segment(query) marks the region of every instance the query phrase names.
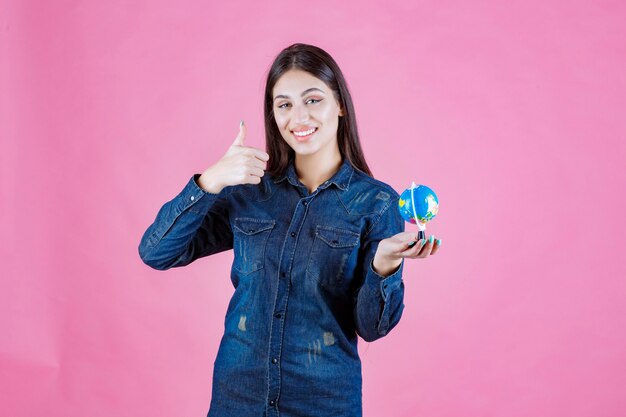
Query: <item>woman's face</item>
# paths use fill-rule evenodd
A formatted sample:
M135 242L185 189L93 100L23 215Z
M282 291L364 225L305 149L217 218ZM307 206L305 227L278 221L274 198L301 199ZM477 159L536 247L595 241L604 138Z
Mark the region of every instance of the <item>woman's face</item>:
M337 148L338 117L344 115L330 88L322 81L309 73L301 70L289 70L279 78L273 89L273 107L275 120L282 136L296 154L307 155L317 153L320 149ZM304 136L297 134L301 132Z

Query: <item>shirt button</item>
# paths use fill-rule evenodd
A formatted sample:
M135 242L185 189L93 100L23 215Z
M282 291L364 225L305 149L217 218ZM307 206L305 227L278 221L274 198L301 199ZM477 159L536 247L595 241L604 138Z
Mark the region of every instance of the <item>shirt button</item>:
M295 237L296 235L295 231L294 233L293 231L291 234L292 237Z
M275 405L275 401L274 400L270 400L269 403L271 406Z
M281 314L280 313L276 313L275 315L275 319L276 318L280 319L281 318Z
M195 200L195 196L192 196L190 197L191 201Z
M303 205L306 206L307 205L307 201L303 201Z
M273 358L272 361L273 365L274 364L278 363L278 359L277 358Z
M283 276L281 277L283 277L287 276L286 275L285 271L284 273L283 271L281 275Z

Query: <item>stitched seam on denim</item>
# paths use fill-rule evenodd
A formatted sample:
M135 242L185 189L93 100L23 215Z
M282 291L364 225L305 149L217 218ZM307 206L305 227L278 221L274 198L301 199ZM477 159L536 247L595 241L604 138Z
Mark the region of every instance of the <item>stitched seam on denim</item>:
M387 211L391 205L394 201L397 205L397 199L393 198L395 199L390 199L388 202L379 213L377 218L375 222L370 226L364 235L363 238L367 237L371 231L378 223L383 217L383 216Z
M359 242L360 238L360 234L352 231L348 229L339 228L331 226L321 225L316 225L316 240L318 237L329 246L335 248L339 248L352 247L356 246ZM343 237L349 237L352 239L350 241L346 240L347 241L340 246L334 246L327 241L327 236L324 236L324 234L319 232L321 230L326 230L330 231L335 232Z
M238 226L238 222L240 224L246 222L251 222L255 223L266 224L266 226L264 226L260 229L254 232L254 234L260 233L269 229L274 229L276 221L269 219L259 219L247 217L236 217L233 223L234 227L244 234L247 235L251 235L250 233L245 231L245 230Z
M333 191L343 208L344 208L346 215L350 215L350 212L341 197L342 197L337 189L333 189Z
M179 212L174 218L170 224L156 241L145 255L145 257L148 257L156 247L161 242L163 238L167 233L173 226L176 220L182 213L183 212ZM156 229L152 236L156 235L158 235ZM151 241L152 237L151 235L150 239Z
M348 191L351 180L355 170L354 167L350 167L353 169L350 169L350 175L346 181L345 188L344 192L345 191Z

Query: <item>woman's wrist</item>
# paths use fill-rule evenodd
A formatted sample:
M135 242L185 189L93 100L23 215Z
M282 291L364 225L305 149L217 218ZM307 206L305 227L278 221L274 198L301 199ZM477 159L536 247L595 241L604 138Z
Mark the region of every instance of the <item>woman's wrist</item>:
M372 266L375 272L381 276L386 277L392 274L397 271L402 262L402 258L390 258L386 256L382 255L380 257L377 253L374 258Z
M211 181L210 177L203 173L197 180L196 182L199 187L205 191L209 193L215 194L219 194L224 187Z

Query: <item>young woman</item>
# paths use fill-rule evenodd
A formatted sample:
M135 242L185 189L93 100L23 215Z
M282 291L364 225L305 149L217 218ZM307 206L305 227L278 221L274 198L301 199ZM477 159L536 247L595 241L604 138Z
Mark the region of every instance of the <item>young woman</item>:
M244 145L246 128L241 122L239 134L224 156L201 174L194 174L181 192L160 209L153 224L145 231L138 248L145 264L160 270L184 266L199 258L231 249L235 250L230 277L235 289L226 313L224 330L214 367L210 417L284 416L362 416L361 364L357 348L357 335L370 342L384 336L399 323L404 305L403 264L404 258L424 258L436 252L441 242L430 237L416 243L416 233L404 232L404 222L397 209L399 196L390 186L372 176L361 149L352 101L343 75L333 58L319 47L295 43L279 53L268 72L265 93L265 131L267 152Z

